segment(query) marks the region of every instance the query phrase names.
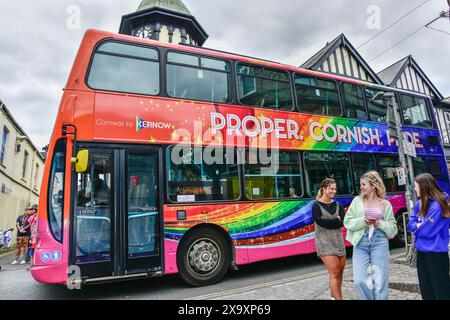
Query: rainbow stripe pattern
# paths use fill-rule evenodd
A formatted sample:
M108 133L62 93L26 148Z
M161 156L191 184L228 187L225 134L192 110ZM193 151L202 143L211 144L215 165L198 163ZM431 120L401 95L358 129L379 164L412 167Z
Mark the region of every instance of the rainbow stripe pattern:
M186 231L200 223L209 223L218 225L228 231L236 247L243 247L252 248L282 245L312 238L314 234L314 226L311 210L314 200L290 200L288 201L248 203L208 205L165 207L165 236L167 240L179 241ZM182 221L176 219L176 210L186 210L187 219ZM351 203L352 197L338 200L345 208Z

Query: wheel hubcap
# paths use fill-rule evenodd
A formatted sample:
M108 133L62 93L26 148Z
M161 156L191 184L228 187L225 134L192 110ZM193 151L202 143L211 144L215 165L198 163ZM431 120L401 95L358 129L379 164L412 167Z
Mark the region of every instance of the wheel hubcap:
M197 273L203 274L207 274L211 273L216 269L219 264L221 258L219 249L217 244L213 240L209 239L199 239L193 243L189 249L188 254L188 260L189 264L193 271Z

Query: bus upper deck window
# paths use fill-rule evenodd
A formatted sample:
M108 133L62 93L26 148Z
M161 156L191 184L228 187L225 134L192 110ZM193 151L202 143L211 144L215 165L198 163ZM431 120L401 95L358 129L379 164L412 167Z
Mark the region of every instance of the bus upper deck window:
M365 92L370 120L378 122L386 122L387 120L387 116L388 102L385 100L372 100L375 95L380 91L376 90L372 90L367 88L365 88L364 92Z
M400 98L402 107L404 123L405 125L409 125L429 128L432 127L432 122L428 110L426 100L422 98L405 95L401 95Z
M367 115L365 107L364 96L362 89L359 85L348 83L341 83L344 108L346 117L361 120L367 120Z
M93 59L88 79L88 85L94 89L109 91L151 95L158 95L160 90L158 51L152 48L113 42L108 42L98 47Z
M231 98L231 86L232 81L229 62L224 60L201 57L197 55L169 52L167 56L167 92L170 97L224 103L230 102Z
M338 91L336 83L333 81L304 76L302 75L297 75L295 79L295 88L297 95L297 99L300 111L307 113L331 116L341 116L341 109Z
M237 70L238 76L238 93L240 102L245 105L268 108L278 110L285 110L290 111L293 107L291 88L288 74L281 70L269 69L257 66L252 66L244 64L238 64Z

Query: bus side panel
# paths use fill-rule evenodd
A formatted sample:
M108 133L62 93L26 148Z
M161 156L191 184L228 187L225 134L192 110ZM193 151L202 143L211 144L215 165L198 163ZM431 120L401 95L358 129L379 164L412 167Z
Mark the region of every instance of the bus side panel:
M51 235L50 228L47 221L39 218L38 222L40 231L38 234L38 241L33 258L33 265L31 269L31 273L34 279L40 283L63 284L67 284L67 257L66 250L64 250L62 245L55 240ZM64 229L64 233L68 233L68 227ZM42 232L42 230L48 230L48 232Z
M65 161L64 202L61 225L62 225L62 244L54 238L49 221L48 215L49 209L49 198L48 191L51 173L51 164L52 160L50 157L46 163L39 206L38 229L37 242L31 270L31 274L36 281L43 283L51 283L66 284L68 275L70 214L70 202L71 158L72 142L67 140ZM50 146L48 155L53 155L55 143L57 139L56 137Z
M173 274L178 273L177 262L177 251L179 242L174 240L168 239L166 238L164 242L164 264L165 268L164 273L167 274Z
M95 106L95 93L70 90L66 91L64 100L61 107L62 119L62 124L74 124L77 128L77 140L86 140L88 141L93 139L94 108Z
M406 199L405 195L401 194L403 195L395 195L387 196L386 198L391 204L393 208L393 212L395 216L399 211L405 211L406 209Z
M264 202L226 203L214 205L165 205L165 211L166 271L170 273L176 272L176 251L179 242L188 230L200 224L205 223L218 225L228 232L233 242L236 252L236 265L245 264L264 260L314 252L314 226L311 211L314 200L300 199L286 201ZM177 210L182 210L186 212L186 220L177 220ZM337 199L346 209L350 203L352 198Z
M307 238L300 237L298 240L291 243L283 241L279 243L249 248L249 263L279 258L303 254L307 254L311 253L314 241L313 235L313 231L306 235ZM310 229L313 229L313 225L309 225Z

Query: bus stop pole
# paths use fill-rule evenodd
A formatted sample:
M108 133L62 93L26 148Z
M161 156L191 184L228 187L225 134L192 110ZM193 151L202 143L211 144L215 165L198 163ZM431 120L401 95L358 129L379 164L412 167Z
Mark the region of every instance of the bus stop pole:
M406 206L408 219L410 217L412 210L412 196L410 178L413 182L414 174L412 171L412 159L407 159L404 151L404 147L403 143L404 139L402 127L401 122L399 107L396 101L394 93L389 96L389 105L393 110L395 120L395 124L397 133L398 147L399 156L401 164L405 171L405 180L406 184L405 186ZM405 249L407 253L408 251L407 230L406 219L403 213L403 219L405 242Z

